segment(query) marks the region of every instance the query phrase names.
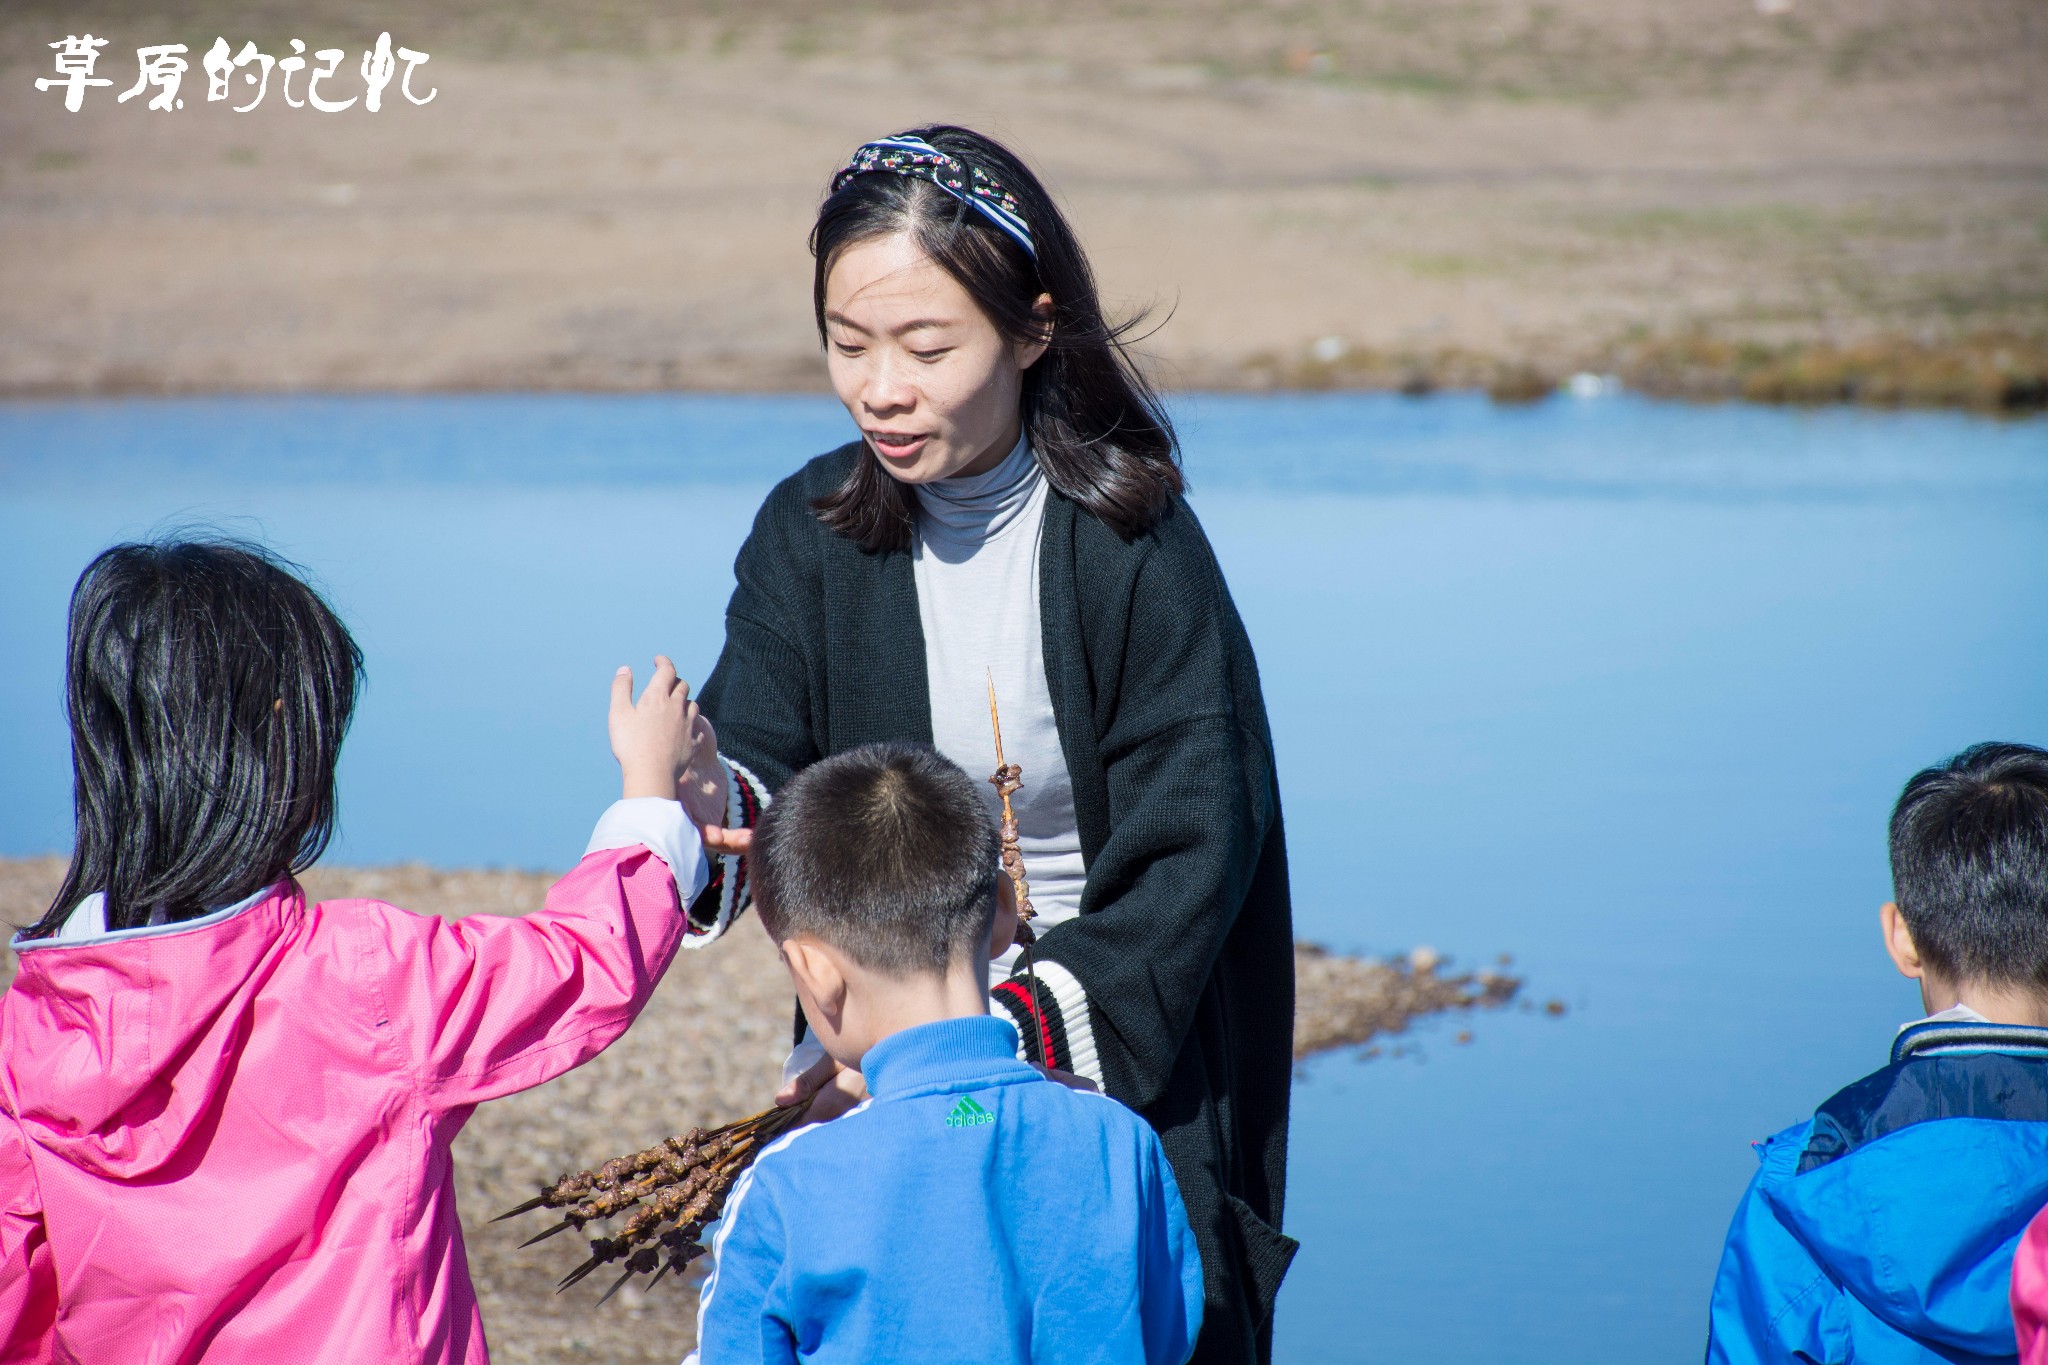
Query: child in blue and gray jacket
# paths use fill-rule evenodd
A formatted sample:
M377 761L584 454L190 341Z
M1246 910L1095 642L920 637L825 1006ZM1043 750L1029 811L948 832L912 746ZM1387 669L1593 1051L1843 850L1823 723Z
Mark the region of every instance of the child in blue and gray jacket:
M1202 1266L1168 1162L1151 1127L1116 1101L1063 1084L1018 1059L1015 1026L988 1013L986 961L1009 945L1015 922L993 823L970 778L928 746L878 743L823 759L790 779L757 826L752 849L755 907L791 976L813 1033L838 1062L863 1074L870 1097L839 1119L799 1128L770 1144L733 1190L713 1240L714 1267L701 1292L698 1350L685 1365L798 1360L822 1362L1099 1360L1180 1365L1190 1356L1203 1316Z
M1834 1095L1814 1116L1758 1144L1762 1165L1734 1216L1712 1299L1709 1362L2011 1362L2017 1350L2008 1295L2014 1249L2031 1218L2048 1203L2048 751L2017 744L1983 744L1911 779L1891 816L1890 845L1895 900L1880 911L1887 950L1901 974L1918 979L1926 1017L1900 1029L1887 1066Z

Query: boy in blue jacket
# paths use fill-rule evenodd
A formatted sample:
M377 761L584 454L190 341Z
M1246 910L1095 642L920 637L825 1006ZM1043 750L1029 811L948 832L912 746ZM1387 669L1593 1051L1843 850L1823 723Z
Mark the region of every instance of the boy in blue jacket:
M1895 900L1880 911L1886 948L1901 974L1918 979L1926 1017L1899 1030L1887 1066L1837 1093L1810 1118L1758 1144L1762 1164L1733 1219L1712 1298L1709 1362L1986 1362L2014 1360L2016 1347L2008 1296L2014 1247L2031 1218L2048 1202L2048 751L2017 744L1982 744L1911 779L1891 815L1890 848Z
M701 1293L698 1350L685 1365L775 1361L1119 1361L1181 1365L1191 1353L1204 1310L1201 1263L1169 1165L1152 1128L1118 1102L1060 1084L1018 1059L1014 1025L988 1014L986 961L1008 944L1016 921L999 884L997 831L970 778L930 747L878 743L823 759L792 778L762 818L752 844L755 907L790 973L813 1033L838 1062L863 1073L870 1098L836 1120L799 1128L770 1144L734 1188L713 1241L714 1265Z

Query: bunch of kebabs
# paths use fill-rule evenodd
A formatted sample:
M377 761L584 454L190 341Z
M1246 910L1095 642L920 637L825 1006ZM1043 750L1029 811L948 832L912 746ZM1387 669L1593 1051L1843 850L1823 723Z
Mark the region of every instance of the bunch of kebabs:
M649 1288L670 1272L682 1272L708 1249L699 1240L704 1227L718 1218L738 1178L771 1141L802 1122L807 1106L801 1102L767 1110L711 1130L696 1128L639 1152L613 1158L597 1168L563 1176L532 1199L492 1220L500 1221L542 1208L561 1212L562 1219L522 1245L532 1245L566 1230L625 1216L615 1234L591 1239L591 1256L563 1278L557 1292L574 1285L605 1264L622 1263L623 1272L598 1302L606 1301L637 1275L650 1275ZM990 677L989 696L997 766L990 780L1001 800L1000 860L1015 889L1018 919L1015 933L1034 1001L1040 998L1030 947L1036 939L1029 922L1034 918L1011 798L1022 786L1021 766L1004 761L995 690Z

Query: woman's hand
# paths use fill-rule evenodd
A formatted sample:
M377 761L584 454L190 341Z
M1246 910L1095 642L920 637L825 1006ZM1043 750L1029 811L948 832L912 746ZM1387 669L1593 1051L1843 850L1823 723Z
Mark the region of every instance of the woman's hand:
M745 853L751 843L751 830L725 828L731 778L726 763L718 756L716 732L709 718L698 715L693 733L693 748L689 767L677 781L675 795L699 830L707 849L715 853Z
M623 796L676 799L680 780L691 769L700 723L708 730L689 694L689 684L680 680L673 664L666 656L656 656L654 673L637 703L632 699L633 677L631 667L621 667L613 678L609 718L610 743L622 770Z
M805 1123L829 1121L849 1111L868 1097L864 1077L860 1072L845 1067L827 1055L785 1084L775 1098L775 1104L784 1107L808 1102Z
M699 714L695 723L691 765L677 781L676 796L699 831L704 847L712 854L744 855L750 851L753 830L744 827L730 828L726 825L731 777L729 768L719 755L717 735L710 719Z

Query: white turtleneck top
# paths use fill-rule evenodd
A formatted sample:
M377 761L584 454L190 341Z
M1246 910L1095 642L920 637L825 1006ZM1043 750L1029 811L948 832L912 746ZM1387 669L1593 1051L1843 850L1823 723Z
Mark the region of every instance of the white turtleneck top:
M1040 609L1039 552L1048 484L1027 442L1022 437L1003 462L987 473L914 485L920 509L913 545L914 577L924 638L935 747L976 779L990 808L1000 819L1000 803L993 786L980 781L996 768L986 691L991 670L1000 706L1005 757L1022 768L1023 788L1012 798L1031 894L1041 925L1050 926L1076 916L1086 875L1072 795L1045 672ZM992 965L992 982L1008 975L1019 950L1013 948Z

